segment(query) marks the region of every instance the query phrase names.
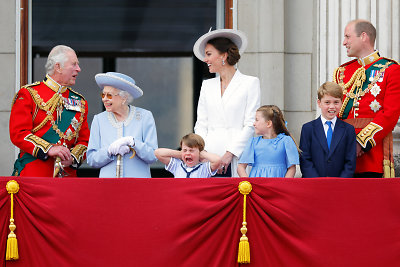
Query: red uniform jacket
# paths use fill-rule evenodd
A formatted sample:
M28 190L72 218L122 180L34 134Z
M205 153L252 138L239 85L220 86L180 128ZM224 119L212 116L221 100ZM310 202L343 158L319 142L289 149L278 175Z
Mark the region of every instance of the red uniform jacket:
M356 129L357 141L366 153L357 159L356 168L356 173L367 172L372 172L385 173L385 177L394 177L392 143L392 132L398 120L400 113L400 66L394 61L390 59L380 57L377 51L375 53L363 59L355 60L345 63L334 71L334 81L343 87L343 105L338 117L352 124Z
M76 176L76 168L84 161L90 133L87 122L87 116L88 108L84 97L67 87L61 87L47 75L44 81L24 86L19 91L14 98L11 111L9 126L11 142L21 150L15 163L13 175L18 176L43 176L52 177L54 169L54 158L49 158L47 153L52 146L56 144L65 146L69 148L74 159L74 164L70 167L65 167L66 173L70 176Z

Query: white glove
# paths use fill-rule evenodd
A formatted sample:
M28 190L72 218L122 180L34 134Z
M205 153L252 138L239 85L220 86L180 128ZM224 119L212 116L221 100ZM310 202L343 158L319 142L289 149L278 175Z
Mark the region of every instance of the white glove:
M126 145L124 145L120 147L118 151L118 154L122 156L125 155L125 154L130 152L130 148Z
M111 155L115 155L119 154L119 151L122 146L134 146L134 138L131 136L125 136L127 137L123 137L116 140L112 143L110 145L108 149L108 153Z

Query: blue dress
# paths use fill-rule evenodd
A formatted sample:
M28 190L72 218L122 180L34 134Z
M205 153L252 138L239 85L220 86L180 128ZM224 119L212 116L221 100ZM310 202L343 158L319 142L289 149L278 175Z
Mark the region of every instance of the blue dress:
M282 133L273 139L263 139L262 136L254 137L249 140L239 160L239 163L244 163L250 165L252 168L249 177L284 177L287 171L290 166L299 164L299 154L296 145L291 137Z
M135 144L134 147L136 154L133 158L129 158L133 155L132 151L126 154L122 157L121 177L151 178L150 165L157 160L154 154L154 150L158 148L156 129L155 122L152 113L147 110L129 105L129 114L126 120L122 122L117 121L113 113L105 111L99 114L95 115L92 123L87 153L87 162L91 167L100 168L100 173L99 177L104 178L112 178L116 177L116 167L117 157L112 155L108 155L108 148L111 143L119 138L126 136L133 136Z

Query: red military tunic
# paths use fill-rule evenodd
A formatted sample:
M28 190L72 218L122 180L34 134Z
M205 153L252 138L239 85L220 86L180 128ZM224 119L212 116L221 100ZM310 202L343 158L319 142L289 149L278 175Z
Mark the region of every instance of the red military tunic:
M39 176L52 177L54 169L54 158L49 158L47 153L52 146L56 144L65 146L69 148L74 160L72 167L77 167L84 161L90 133L88 126L87 119L88 108L85 98L68 87L61 86L47 75L44 81L24 86L19 91L14 98L11 111L9 127L11 142L21 150L15 163L13 175L18 176ZM64 167L66 174L73 177L76 176L76 168Z
M400 67L397 62L390 59L380 57L377 51L364 59L353 60L342 65L335 70L333 78L335 82L343 87L343 105L338 116L356 127L357 141L365 152L362 156L357 158L356 169L355 173L368 172L373 172L384 173L384 177L394 177L393 153L392 148L393 143L392 132L398 120L400 113Z

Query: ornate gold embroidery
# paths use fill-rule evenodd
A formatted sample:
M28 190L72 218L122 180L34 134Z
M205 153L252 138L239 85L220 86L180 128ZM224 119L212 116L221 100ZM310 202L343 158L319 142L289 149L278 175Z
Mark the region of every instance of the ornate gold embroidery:
M51 146L51 144L43 139L35 135L31 134L29 134L23 139L30 142L34 144L35 146L34 150L33 151L33 156L35 156L36 158L39 149L41 149L46 153L47 153Z
M30 86L35 86L41 83L39 82L34 82L36 83L26 85L21 87L22 88L30 88ZM11 108L13 106L16 100L17 95L18 97L18 92L14 95L14 99L13 97Z
M363 83L366 79L365 71L364 67L361 67L355 71L350 80L345 84L344 84L343 80L345 76L344 74L345 68L346 67L340 67L339 70L340 71L338 84L343 87L343 94L347 96L346 97L343 102L341 109L339 113L339 117L342 118L345 109L348 103L349 99L347 90L351 85L351 89L349 91L351 94L357 87L362 88Z
M47 74L46 77L47 78L43 80L44 84L56 93L63 93L69 88L61 85L55 81Z
M365 72L365 68L361 67L355 72L349 82L343 87L344 70L345 68L341 71L341 77L343 77L339 80L339 84L344 88L344 93L346 97L339 113L339 117L342 117L345 109L349 100L353 98L353 107L358 108L359 106L358 101L366 94L367 94L380 78L383 77L385 71L392 62L387 62L377 73L372 81L369 83L367 88L363 92L362 87L363 83L366 79ZM347 92L346 90L350 85L353 80L352 88Z
M76 161L80 163L82 160L87 150L87 146L81 145L83 144L79 144L75 146L71 151L72 156L74 157Z
M375 140L373 138L375 134L383 129L381 126L375 123L371 122L359 132L357 136L357 140L363 148L366 148L367 142L368 144L369 140L372 145L373 148L376 144Z
M59 130L57 125L54 119L53 114L57 107L61 104L63 104L62 97L61 95L56 93L49 101L45 102L34 88L26 87L33 99L36 104L41 110L45 111L47 115L45 119L37 126L32 130L33 134L39 130L50 120L53 129L60 137L62 139L70 141L74 138L78 139L80 129L84 119L85 110L85 106L86 102L82 99L81 101L82 105L81 110L81 114L79 120L79 125L75 132L66 135Z
M371 54L363 58L358 58L357 60L360 65L364 66L368 65L377 60L380 58L378 51L376 51Z

